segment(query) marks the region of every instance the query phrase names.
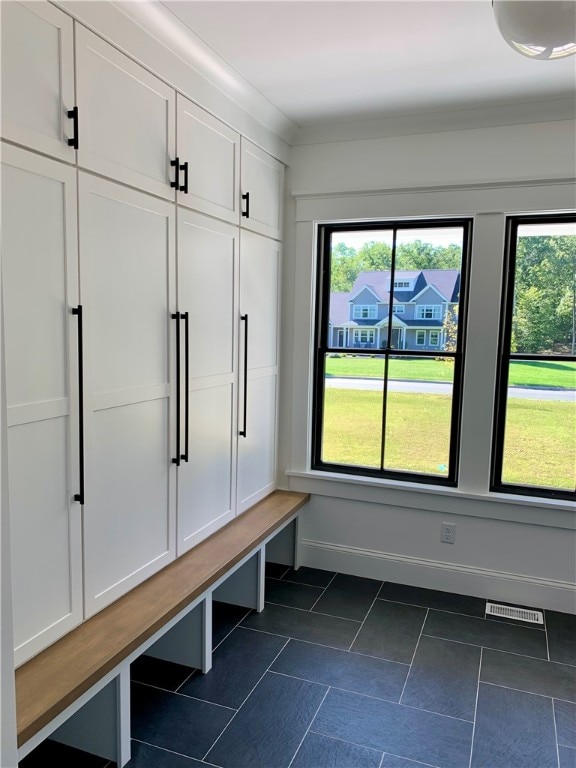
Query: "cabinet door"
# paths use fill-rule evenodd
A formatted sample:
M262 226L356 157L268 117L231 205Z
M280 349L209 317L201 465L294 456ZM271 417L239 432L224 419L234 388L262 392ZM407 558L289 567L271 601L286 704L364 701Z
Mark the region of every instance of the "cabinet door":
M163 197L174 199L175 190L170 187L171 169L170 162L175 157L175 94L173 90L136 63L82 27L77 26L76 41L77 86L80 130L78 160L80 166Z
M78 446L77 322L70 310L78 301L75 171L66 165L5 144L2 155L3 287L5 330L9 479L16 663L22 663L74 627L82 618L81 555L81 508L72 497L79 491Z
M179 208L178 215L178 294L180 311L189 313L189 381L183 383L189 390L188 461L181 462L178 472L178 554L182 553L202 540L233 518L235 503L237 364L236 346L237 316L238 228Z
M181 164L187 163L186 171L183 167L180 176L180 190L178 194L178 203L238 225L239 217L239 180L240 158L240 135L183 96L177 95L177 119L178 153ZM187 173L188 191L183 190Z
M241 174L242 208L241 221L241 227L281 240L282 234L282 221L284 186L284 166L278 161L242 137Z
M175 551L175 469L172 464L174 380L170 375L175 348L170 349L169 339L173 337L171 314L175 308L174 283L174 206L169 203L80 172L79 185L80 267L85 336L85 442L86 467L84 521L85 612L91 615L172 561Z
M278 242L255 234L242 231L241 236L240 265L240 312L243 319L240 331L239 357L241 370L247 360L247 376L241 375L239 411L238 466L238 512L244 511L274 489L276 480L277 389L278 367L278 334L280 265L281 247Z
M66 113L74 107L73 23L70 18L50 4L42 2L2 2L1 7L2 34L1 47L1 95L2 136L15 142L70 162L75 161L75 151L67 142L73 135L73 125Z

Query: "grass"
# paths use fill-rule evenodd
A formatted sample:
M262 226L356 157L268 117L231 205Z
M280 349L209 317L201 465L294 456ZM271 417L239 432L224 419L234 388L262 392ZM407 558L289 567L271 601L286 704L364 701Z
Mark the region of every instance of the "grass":
M557 401L517 400L509 400L503 478L504 482L564 489L574 488L576 469L575 463L576 443L576 408L574 403ZM386 439L386 469L398 469L442 476L447 476L451 401L450 396L390 392ZM382 419L382 395L378 392L329 388L325 392L323 460L332 463L380 468L380 438Z
M511 386L542 387L576 389L576 362L526 361L511 362L510 369L509 382ZM451 362L434 359L391 359L389 372L390 378L420 381L451 381L453 366ZM383 378L384 360L376 357L344 356L342 357L328 357L326 361L326 375L332 377L352 377Z

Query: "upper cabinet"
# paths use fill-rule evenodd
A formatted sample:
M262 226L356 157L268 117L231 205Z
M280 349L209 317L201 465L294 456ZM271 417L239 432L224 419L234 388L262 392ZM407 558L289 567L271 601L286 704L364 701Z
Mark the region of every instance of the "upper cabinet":
M241 192L242 202L241 225L245 228L275 239L282 239L282 222L284 179L284 165L242 137L241 146Z
M73 22L69 17L48 3L32 2L28 3L2 2L1 6L2 36L1 44L2 98L2 137L63 160L75 162L74 140L75 136L74 105Z
M240 192L239 188L240 166L240 135L183 96L177 95L178 172L178 203L185 206L235 224L239 224L239 212Z
M175 158L175 91L127 57L78 24L76 38L77 85L80 135L78 153L79 166L173 201L175 190L171 183L171 163Z

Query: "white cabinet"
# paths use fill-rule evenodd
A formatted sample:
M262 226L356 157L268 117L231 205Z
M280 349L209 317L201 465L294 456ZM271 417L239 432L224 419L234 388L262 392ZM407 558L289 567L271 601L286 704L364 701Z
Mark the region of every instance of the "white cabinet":
M188 392L188 414L182 397L183 460L178 469L178 555L182 553L234 518L235 502L237 367L236 341L238 318L238 228L179 208L178 215L178 293L179 309L188 315L183 318L183 328L188 324L188 340L183 330L182 353L185 364L185 346L188 341L189 374L182 365L183 386Z
M175 554L175 469L169 457L174 456L174 377L171 373L175 348L168 341L174 337L171 316L175 309L175 254L174 243L175 209L170 203L80 172L79 185L79 210L81 293L84 315L86 494L84 508L84 567L86 616L91 615L170 562Z
M79 139L78 162L81 167L166 198L175 200L175 190L169 185L174 171L169 164L175 158L175 91L149 72L78 24L76 31L76 71L80 134Z
M75 162L75 149L67 141L74 138L74 124L67 114L74 109L73 20L48 3L34 2L25 3L3 2L1 6L2 35L1 46L1 103L2 137L66 161Z
M184 97L177 95L177 120L178 156L180 161L178 203L196 210L236 224L239 222L239 206L240 136L226 125Z
M280 162L263 151L246 139L242 138L241 143L241 180L242 204L241 223L242 227L275 239L281 239L282 233L282 221L284 186L284 166Z
M78 302L78 277L76 212L76 173L72 167L6 144L2 147L3 297L5 318L9 475L16 663L20 664L79 623L82 618L81 567L81 507L73 498L79 489L77 321L70 311Z
M237 511L242 512L276 488L276 466L279 290L281 246L278 242L249 232L241 231L240 256L240 298L239 303L241 323L240 336L241 384L240 389L239 418Z

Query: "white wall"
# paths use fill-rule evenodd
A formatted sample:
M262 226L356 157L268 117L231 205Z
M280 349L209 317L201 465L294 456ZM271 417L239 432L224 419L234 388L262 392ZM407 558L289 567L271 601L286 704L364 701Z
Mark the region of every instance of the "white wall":
M283 371L293 374L283 377L281 428L286 487L313 493L300 527L300 557L303 564L390 580L575 612L576 554L576 515L572 504L489 493L489 465L498 336L504 233L507 213L576 209L576 121L560 121L385 138L321 143L293 147L288 182L289 199L285 251L284 286ZM316 221L466 214L474 216L474 228L459 489L442 489L385 481L371 481L310 471L311 355L315 270L314 234ZM456 524L456 544L440 544L440 524L444 519Z

